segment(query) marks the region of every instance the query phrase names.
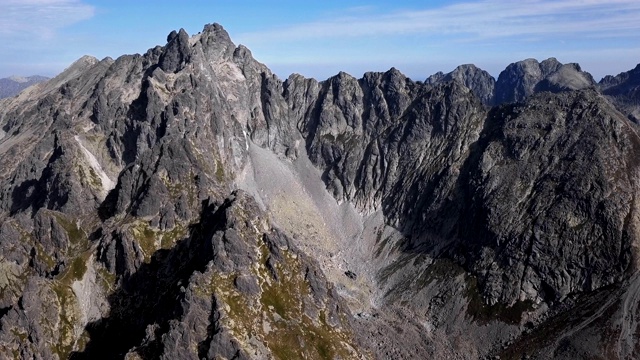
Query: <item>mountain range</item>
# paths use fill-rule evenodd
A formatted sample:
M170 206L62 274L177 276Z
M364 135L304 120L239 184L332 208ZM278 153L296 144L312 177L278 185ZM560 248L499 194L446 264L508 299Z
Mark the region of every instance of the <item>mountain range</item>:
M47 77L35 75L36 76L22 77L12 76L12 77L0 79L0 99L17 95L20 92L26 88L33 85L50 79Z
M474 65L461 65L449 74L436 73L424 81L413 81L396 69L366 73L359 79L343 72L321 82L295 74L281 81L243 45L236 46L221 25L211 24L191 37L183 30L170 33L166 44L138 54L100 60L85 55L56 77L0 102L0 353L6 358L81 359L259 359L558 358L637 358L640 354L638 249L640 238L640 190L638 118L640 67L597 82L578 65L529 59L511 64L496 79Z

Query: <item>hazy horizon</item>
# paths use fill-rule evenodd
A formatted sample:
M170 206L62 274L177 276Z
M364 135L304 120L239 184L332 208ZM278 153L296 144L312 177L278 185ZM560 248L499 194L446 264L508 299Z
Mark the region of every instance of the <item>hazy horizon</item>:
M367 71L385 71L394 67L415 80L422 80L439 71L447 73L459 65L472 63L495 77L510 63L530 58L541 61L553 56L563 63L577 62L598 81L605 75L614 75L634 68L640 61L640 2L629 0L605 1L584 1L576 0L511 2L499 0L471 1L406 1L401 5L388 1L326 1L321 3L303 4L287 0L272 5L256 1L190 1L179 5L165 1L139 1L133 4L119 0L0 0L0 77L41 75L53 77L83 55L90 55L99 59L143 52L157 45L164 45L168 32L183 28L191 35L201 31L205 24L218 22L228 31L234 43L247 46L257 60L264 63L282 79L295 72L322 80L344 71L358 78Z

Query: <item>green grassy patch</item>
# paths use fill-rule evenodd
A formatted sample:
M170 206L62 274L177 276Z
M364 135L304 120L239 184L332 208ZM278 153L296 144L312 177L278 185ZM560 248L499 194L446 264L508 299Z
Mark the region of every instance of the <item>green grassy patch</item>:
M53 257L48 254L44 249L41 243L37 242L34 242L35 248L36 250L35 255L38 261L45 264L47 267L47 271L51 271L55 268L56 263Z
M87 259L84 258L80 256L81 257L77 257L71 262L70 273L73 280L81 280L86 272L87 268L86 263Z
M87 235L85 233L76 223L69 220L59 213L55 213L54 215L58 223L64 228L67 233L69 241L72 246L81 247L87 247L88 243Z
M306 358L311 359L333 359L339 357L345 359L349 358L353 355L345 345L351 341L351 337L344 329L330 327L326 322L324 310L319 309L319 319L310 319L303 309L313 303L311 291L309 284L304 278L304 270L298 258L293 257L288 251L284 251L284 260L276 266L279 280L263 284L261 302L268 310L270 305L283 320L271 322L272 331L266 334L266 342L276 359Z
M58 329L58 341L53 346L52 350L58 355L60 359L66 359L73 350L75 342L73 331L74 325L77 321L76 315L74 310L75 300L75 296L71 288L67 285L61 282L53 283L53 289L58 299L60 306L60 325Z
M181 240L187 236L187 230L184 226L180 225L176 225L173 229L167 232L162 233L161 241L160 246L163 249L169 249L175 245L177 241Z
M97 277L100 282L101 287L105 290L105 293L109 293L115 289L117 279L115 275L109 272L104 266L96 264L97 273Z
M143 252L145 262L149 262L154 252L157 250L155 242L156 240L156 233L149 227L148 223L144 222L137 222L131 229L131 233Z
M223 165L220 159L216 157L216 178L219 182L223 182L225 177L225 175Z
M258 240L259 262L252 267L253 275L259 278L261 293L253 297L242 294L235 288L233 279L241 274L222 274L214 270L207 285L196 289L196 295L205 298L215 297L222 315L220 320L241 344L247 344L251 338L257 338L268 348L275 359L350 359L355 356L352 352L353 336L345 329L347 325L332 327L326 322L326 311L314 301L309 284L304 277L304 268L299 259L286 250L282 250L283 258L276 266L277 282L272 276L266 265L269 253L265 244ZM316 306L315 311L305 312L305 306ZM317 313L319 317L312 319L306 313Z

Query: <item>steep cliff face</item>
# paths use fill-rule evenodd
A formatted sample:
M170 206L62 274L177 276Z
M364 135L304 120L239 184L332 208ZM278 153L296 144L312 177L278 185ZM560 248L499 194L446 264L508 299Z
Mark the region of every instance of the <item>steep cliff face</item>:
M65 357L73 350L81 350L85 342L93 343L91 322L106 323L108 335L112 326L130 329L133 335L122 346L134 347L143 341L138 332L158 321L162 327L176 315L171 303L154 311L146 300L168 297L177 281L187 281L193 271L201 270L212 258L195 261L191 256L180 260L190 263L185 272L170 277L153 271L169 271L178 266L174 263L164 264L164 249L173 249L181 241L195 236L190 229L201 220L204 203L223 202L230 192L233 178L246 159L247 143L246 128L264 128L261 94L263 80L273 75L266 68L252 59L247 49L233 45L225 31L218 25L210 25L200 34L190 38L183 32L169 34L167 46L151 49L146 54L101 60L84 58L47 84L41 92L25 94L4 103L1 124L6 135L3 139L2 224L5 264L11 271L2 299L8 322L3 328L8 354L41 354ZM48 325L35 311L25 311L24 299L38 298L37 294L52 287L55 297L37 306L52 306L59 310L52 325ZM84 304L105 304L90 316L84 313ZM151 312L129 324L118 317L134 317L139 313ZM152 291L154 282L169 288L167 294ZM81 294L74 292L74 287L89 282L89 290ZM136 289L130 298L119 293L125 289ZM37 336L33 331L51 331L50 335ZM129 349L115 347L113 356ZM114 326L108 315L117 312ZM17 334L23 334L32 340L25 342ZM139 287L148 280L151 287ZM43 281L33 283L32 276Z
M82 58L59 76L0 104L0 289L0 351L9 358L83 358L343 358L474 357L503 354L552 356L567 340L577 352L589 349L575 337L597 338L595 329L622 329L608 340L591 341L598 354L635 355L636 308L627 306L636 294L638 164L635 160L640 144L636 128L592 87L594 81L575 64L530 60L510 65L497 81L470 64L419 84L396 70L366 74L359 80L343 72L323 82L293 74L283 82L253 58L247 48L234 45L221 25L213 24L191 37L183 30L169 34L166 46L115 59ZM610 90L625 81L609 79ZM554 339L539 335L553 331Z

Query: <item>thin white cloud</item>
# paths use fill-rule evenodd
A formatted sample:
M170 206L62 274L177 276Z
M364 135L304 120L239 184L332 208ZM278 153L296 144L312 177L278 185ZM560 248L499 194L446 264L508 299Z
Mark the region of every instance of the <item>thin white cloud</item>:
M6 38L11 37L15 37L26 38L33 37L41 39L47 39L53 37L58 30L83 20L93 17L95 11L95 7L85 4L79 0L0 0L0 37Z
M292 42L312 39L404 35L409 34L434 35L449 35L470 40L478 39L532 36L553 34L608 37L619 37L621 33L627 33L640 30L640 0L527 0L523 1L499 0L483 0L462 3L426 10L402 11L386 14L374 15L365 11L361 16L350 11L348 16L331 19L327 19L270 30L240 34L236 38L242 42L250 43L267 42Z

